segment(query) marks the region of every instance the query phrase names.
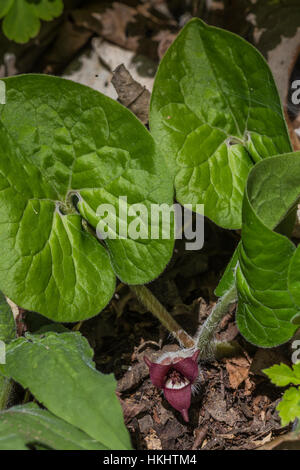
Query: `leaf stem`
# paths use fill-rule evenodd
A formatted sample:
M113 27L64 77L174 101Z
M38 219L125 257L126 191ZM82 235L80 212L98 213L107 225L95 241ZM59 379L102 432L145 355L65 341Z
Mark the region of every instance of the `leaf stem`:
M141 302L161 323L179 342L183 346L186 348L191 348L195 347L195 341L188 334L176 321L165 308L145 285L131 285L130 288Z
M218 301L211 312L209 316L204 323L201 328L197 340L197 346L200 350L200 357L206 357L208 352L210 348L211 342L216 329L219 323L223 317L228 311L229 306L237 300L237 292L236 288L234 284Z
M9 377L0 376L0 411L4 410L8 407L10 400L11 394L13 390L13 383L12 379L8 378Z

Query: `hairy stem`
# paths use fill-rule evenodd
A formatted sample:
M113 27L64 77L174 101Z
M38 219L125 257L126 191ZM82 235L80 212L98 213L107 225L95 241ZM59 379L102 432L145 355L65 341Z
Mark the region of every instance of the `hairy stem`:
M197 341L198 341L198 347L200 350L200 357L204 357L207 356L207 352L209 351L213 336L217 327L219 323L223 317L228 311L229 306L237 300L237 291L235 285L234 285L220 298L207 319L202 326L199 333Z
M161 323L179 342L183 346L186 348L192 348L195 346L195 342L175 320L165 308L151 292L146 286L142 285L136 285L134 286L130 286L130 288L141 302Z

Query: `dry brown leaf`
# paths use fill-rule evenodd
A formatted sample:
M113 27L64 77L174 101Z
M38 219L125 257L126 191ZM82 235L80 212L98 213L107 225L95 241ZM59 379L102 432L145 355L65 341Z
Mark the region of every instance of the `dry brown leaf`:
M161 60L165 53L171 45L175 39L177 35L174 33L168 30L161 30L152 38L156 41L158 41L158 56L160 60Z
M151 429L149 434L145 437L146 446L148 450L162 450L162 446L161 442L156 433L154 429Z
M117 2L113 2L111 5L103 3L102 5L98 3L91 4L85 9L80 9L72 12L72 18L77 25L85 28L96 33L107 40L124 48L131 50L137 50L139 37L133 36L127 36L126 32L128 24L135 21L135 17L137 13L136 9L124 4Z
M244 357L240 357L238 358L232 358L226 360L226 369L228 373L230 386L231 388L236 389L240 386L239 385L247 379L249 374L250 364L248 360Z
M226 401L223 399L222 394L212 393L208 402L206 405L206 410L216 421L223 422L230 426L234 426L239 421L241 421L241 419L238 412L232 407L228 410L227 409Z
M138 386L141 381L149 375L149 370L145 363L144 362L140 362L136 364L130 369L124 375L118 382L117 387L117 391L119 392L123 392L128 391L137 386Z
M130 398L123 400L119 398L123 412L125 424L128 424L132 419L136 417L140 414L145 412L148 408L146 403L144 402L138 403L133 400Z
M244 392L244 396L250 396L255 385L253 383L248 376L245 380Z
M44 73L51 74L55 74L61 71L87 43L92 36L92 32L88 30L78 26L68 19L66 19L60 29L56 39L49 50L44 54L41 63L41 68Z
M264 439L252 441L253 444L258 447L258 446L262 446L270 442L272 438L272 430L268 435L263 438Z
M195 429L194 434L195 439L194 443L192 447L192 450L196 450L200 447L201 447L206 437L208 430L208 426L206 425L199 429Z
M131 75L123 64L120 64L116 69L112 78L112 82L118 94L118 98L121 104L122 104L133 112L144 125L148 122L148 113L150 101L150 93L145 87L141 85L133 79Z
M272 440L257 448L257 450L300 450L300 434L295 432L291 432Z

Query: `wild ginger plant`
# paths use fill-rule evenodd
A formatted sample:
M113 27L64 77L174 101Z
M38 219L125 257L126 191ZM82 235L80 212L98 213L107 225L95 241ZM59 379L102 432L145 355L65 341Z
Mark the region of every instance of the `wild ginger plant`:
M185 26L162 60L156 76L150 107L150 132L127 110L119 104L86 87L54 77L31 75L5 79L6 103L0 107L0 289L21 307L38 312L54 321L73 322L89 318L105 307L114 293L116 277L129 285L148 308L177 339L183 348L178 354L162 358L155 364L146 358L153 383L163 390L167 399L187 420L192 388L196 384L199 371L197 359L205 357L213 342L214 331L230 304L238 300L237 323L241 333L249 341L259 346L271 347L288 341L296 331L299 314L299 250L289 239L295 218L295 212L300 190L300 153L293 153L277 90L267 63L255 48L237 36L194 19ZM104 216L109 236L99 241L96 235L104 231L103 214L99 215L98 206L106 204L120 211L126 195L128 205L173 204L173 189L176 198L182 205L191 204L196 211L198 204L204 204L206 216L222 227L229 229L241 229L241 241L216 291L221 298L194 339L187 334L144 285L161 274L172 255L174 239L165 237L159 224L159 239L136 239L121 235L126 220L119 216L115 226L110 212ZM14 345L18 338L11 343L11 364L2 368L3 373L39 393L27 376L15 370Z

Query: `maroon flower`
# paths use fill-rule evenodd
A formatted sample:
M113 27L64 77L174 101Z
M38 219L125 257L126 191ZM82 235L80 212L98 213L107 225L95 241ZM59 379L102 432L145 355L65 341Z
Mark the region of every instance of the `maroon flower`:
M162 360L158 363L152 363L146 356L144 359L149 368L151 381L154 385L163 390L166 400L170 403L172 407L181 412L183 419L187 422L189 421L188 412L191 402L192 385L194 384L198 377L199 371L197 360L198 360L199 351L197 351L190 357L183 357L179 355L181 353L171 354L166 357L163 356Z

